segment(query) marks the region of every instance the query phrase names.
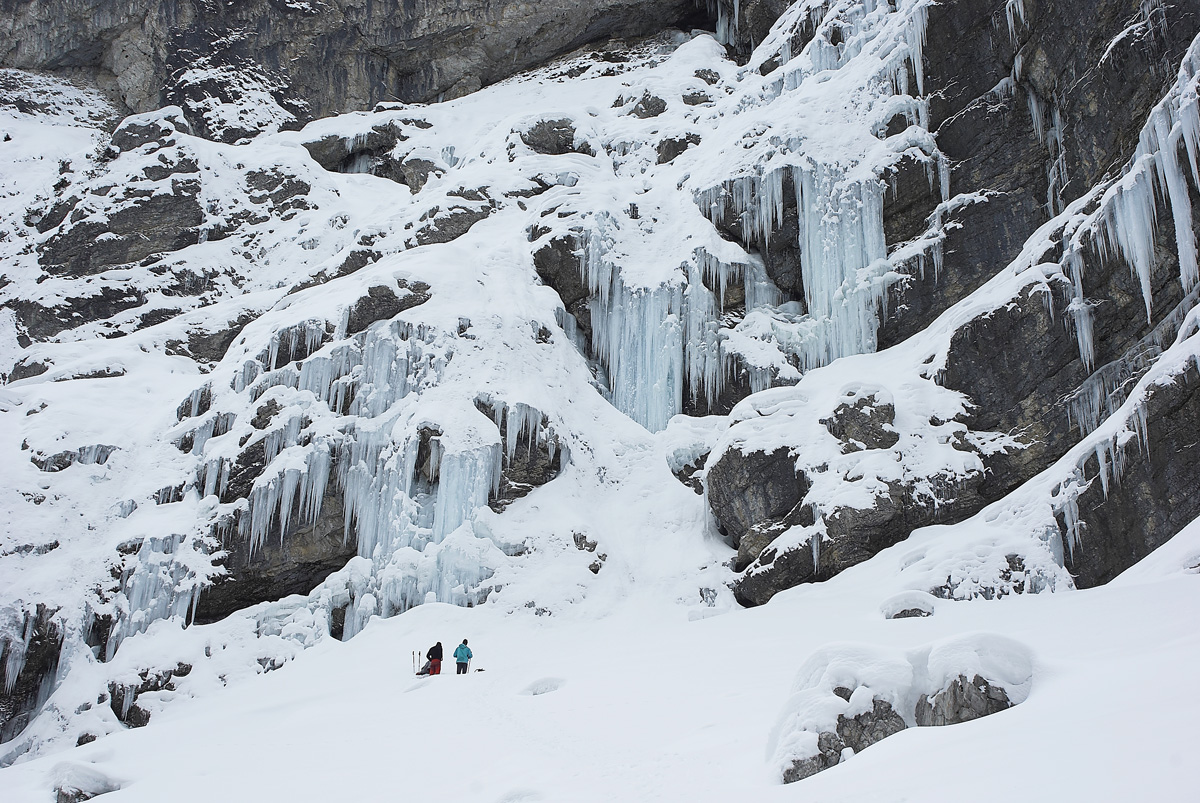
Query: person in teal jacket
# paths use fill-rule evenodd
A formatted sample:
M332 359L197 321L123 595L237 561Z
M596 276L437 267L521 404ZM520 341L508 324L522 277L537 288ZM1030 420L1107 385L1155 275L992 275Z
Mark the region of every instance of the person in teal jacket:
M457 674L467 674L469 663L473 655L471 649L467 646L468 642L467 639L463 639L462 643L456 647L453 656L456 660Z

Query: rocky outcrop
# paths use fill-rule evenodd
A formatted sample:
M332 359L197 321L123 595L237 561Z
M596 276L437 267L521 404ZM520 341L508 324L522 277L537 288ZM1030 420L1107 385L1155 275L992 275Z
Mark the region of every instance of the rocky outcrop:
M389 320L401 312L426 302L430 297L429 286L421 282L414 282L410 288L407 282L400 280L400 297L392 288L385 285L372 286L368 289L368 293L357 301L348 312L346 334L353 335L365 331L372 323L383 320Z
M913 713L917 726L933 726L950 725L972 720L1007 709L1012 705L1007 692L1002 686L993 684L977 673L970 681L965 675L958 676L943 690L931 696L922 694Z
M1200 25L1195 8L1148 8L1125 0L1089 1L1084 25L1057 2L1040 3L1012 21L975 2L931 6L925 58L925 88L939 148L951 161L948 195L977 194L938 213L948 225L934 270L927 260L912 263L909 277L891 288L878 338L881 349L915 335L1014 259L1033 231L1122 165L1134 153L1145 118L1173 80L1176 66ZM730 527L731 498L768 496L779 482L773 473L732 471L729 463L747 459L727 451L708 473L711 512L740 550L735 566L748 572L736 582L740 601L758 605L781 588L830 575L928 523L956 521L1007 495L1060 458L1096 424L1094 406L1112 410L1174 334L1193 298L1184 298L1171 216L1165 213L1157 227L1148 303L1132 267L1106 246L1085 238L1080 286L1092 314L1092 364L1085 363L1072 317L1079 293L1060 281L1024 291L1010 303L980 315L954 332L939 384L964 394L972 404L959 420L973 432L1007 432L1023 446L981 452L989 481L954 488L952 506L929 508L902 485L891 486L871 510L845 510L824 519L831 529L817 549L808 541L771 549L776 536L801 522L794 492L772 515ZM1117 501L1164 523L1154 536L1100 524L1067 560L1084 585L1105 581L1126 568L1200 512L1186 501L1177 515L1148 511L1174 495L1165 480L1153 479L1142 459L1141 502L1128 495ZM905 159L892 171L883 215L889 248L922 235L940 198L926 166ZM759 249L771 278L789 295L803 293L798 254L787 251L794 239L792 193L784 187L784 212L766 244L745 235L742 220L725 214L724 230ZM843 441L843 452L891 446L889 411L861 400L828 418L829 431ZM1181 439L1182 459L1161 460L1157 470L1181 481L1195 470ZM1150 442L1173 443L1175 427L1153 409ZM770 4L742 4L742 36ZM1104 484L1095 481L1080 504L1101 505ZM965 65L960 56L963 42L974 42L982 58ZM1132 20L1142 22L1137 43L1118 36ZM1200 208L1200 191L1191 186L1194 216ZM1151 79L1128 83L1129 71ZM1053 250L1042 261L1063 259Z
M784 784L796 782L848 760L861 751L907 728L953 725L996 714L1026 700L1033 681L1033 657L1024 645L995 635L976 634L934 644L918 650L903 651L875 646L846 644L826 645L813 654L797 674L797 691L788 702L772 738L774 756Z
M131 111L146 111L172 102L182 107L197 134L232 142L261 130L296 127L311 118L373 106L382 100L421 101L460 96L592 41L613 37L637 37L703 21L699 9L687 0L653 3L631 0L583 3L567 0L530 5L507 0L473 0L465 4L383 2L364 4L347 0L319 4L245 0L215 6L196 0L176 3L157 0L128 0L97 14L84 0L70 0L51 9L31 0L13 0L4 6L8 23L0 34L0 65L25 69L89 72Z
M262 543L255 545L248 534L239 534L236 527L220 539L226 553L219 563L227 572L200 595L195 612L195 622L202 623L216 621L236 611L264 601L280 599L291 594L308 594L328 576L342 567L357 554L357 542L353 536L346 538L342 494L331 486L323 499L320 515L310 524L295 516L286 533L281 533L277 521ZM244 484L243 493L249 493L249 486Z
M495 512L501 512L512 503L557 477L564 466L564 448L552 434L544 439L537 438L537 432L546 432L544 421L538 425L534 434L527 431L518 432L510 430L510 416L497 416L494 407L484 400L476 400L476 407L485 415L497 423L502 442L507 445L514 441L511 447L505 449L502 459L502 469L497 489L489 494L489 505ZM595 551L594 541L588 551Z
M35 609L18 613L5 612L6 618L0 621L0 743L8 741L20 733L49 693L58 664L63 635L53 609L39 604Z
M939 149L951 159L950 193L987 191L988 202L963 207L949 218L963 225L947 237L942 269L914 275L909 283L895 290L889 308L904 310L886 323L880 334L881 345L891 344L927 326L940 311L971 292L1016 256L1027 237L1054 213L1082 194L1131 156L1147 114L1173 79L1175 69L1200 25L1197 9L1188 6L1156 7L1161 16L1143 23L1149 39L1117 36L1132 22L1145 16L1135 0L1088 0L1083 5L1052 0L1030 5L1011 36L1005 19L993 7L971 1L930 7L925 78L930 100L930 130L936 132ZM979 56L966 63L958 56L965 49ZM922 179L911 178L918 194ZM1133 73L1148 80L1129 81Z
M723 533L730 538L735 547L739 545L742 537L753 527L780 522L795 510L807 492L809 485L807 478L796 470L795 459L786 447L770 452L753 452L745 454L735 450L728 451L719 457L715 464L705 469L709 505Z
M139 672L137 682L128 684L109 683L109 706L119 721L131 728L143 727L149 723L151 715L148 710L136 702L138 697L153 692L175 690L174 679L185 677L191 673L192 666L185 663L178 663L174 668L155 670L145 669Z
M981 507L981 476L939 489L948 501L942 504L923 496L916 488L900 483L890 484L887 494L877 497L872 507L841 506L823 516L824 534L814 533L809 537L820 539L815 549L809 541L797 547L790 543L781 548L771 544L789 526L810 527L816 518L807 506L800 506L797 515L787 517L775 526L757 526L750 531L755 536L750 549L739 549L737 568L751 567L734 584L734 596L745 606L765 604L778 591L807 582L825 579L866 560L907 537L914 529L936 523L951 523L961 520ZM743 535L743 545L752 537Z
M1124 465L1119 478L1106 483L1095 455L1089 458L1083 470L1090 483L1076 501L1080 514L1079 542L1067 554L1067 563L1078 587L1090 587L1105 583L1162 545L1200 514L1200 501L1192 490L1200 486L1200 442L1195 434L1200 431L1200 373L1194 363L1168 383L1155 386L1145 404L1146 432L1144 444L1129 444L1124 453ZM1071 539L1066 521L1060 523L1065 538Z
M874 699L871 710L847 718L843 713L838 716L836 730L821 733L818 737L818 754L812 757L796 761L783 774L783 783L793 783L841 763L843 752L848 748L856 753L877 742L904 729L906 725L902 717L884 700ZM848 701L851 689L839 688L834 691Z
M574 317L578 333L581 335L585 350L590 349L591 331L591 293L581 273L579 252L581 245L576 237L570 236L549 238L546 243L533 252L534 265L540 280L558 293L566 311ZM547 233L543 231L536 230L530 234L535 241Z
M899 441L899 433L894 429L895 409L892 403L880 400L874 395L864 395L857 398L853 403L846 402L838 406L830 417L822 421L831 434L842 442L844 451L859 451L867 449L889 449Z
M539 120L527 129L519 132L521 140L532 150L538 153L549 155L561 155L569 153L579 153L591 155L591 150L587 143L580 141L576 128L572 120L564 119L547 119Z

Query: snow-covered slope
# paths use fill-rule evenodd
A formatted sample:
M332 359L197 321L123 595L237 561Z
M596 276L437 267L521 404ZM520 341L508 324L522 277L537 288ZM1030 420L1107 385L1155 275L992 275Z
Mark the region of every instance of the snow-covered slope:
M1091 187L1071 186L1062 116L1029 91L1018 105L1048 155L1046 201L1017 251L965 286L954 262L975 215L1006 195L951 163L933 132L925 46L932 3L796 2L741 66L709 34L672 32L634 45L592 48L459 99L430 106L391 104L230 145L193 137L179 108L138 114L106 134L112 112L97 93L9 70L0 212L5 267L0 438L3 453L0 618L5 683L3 783L31 801L62 787L142 798L263 795L385 797L393 787L433 795L443 773L460 779L454 799L717 798L800 779L820 798L944 797L966 780L936 768L946 755L984 754L996 774L1021 771L1051 797L1058 763L1013 735L1056 722L1068 704L1089 709L1056 736L1127 771L1091 782L1097 797L1119 799L1147 772L1168 800L1184 790L1170 752L1127 752L1097 734L1096 719L1174 731L1190 702L1156 714L1136 696L1158 660L1182 672L1198 647L1178 611L1196 610L1194 525L1117 584L1073 594L1078 576L1089 540L1124 474L1139 458L1180 494L1200 461L1155 446L1192 436L1200 347L1193 216L1200 145L1197 41L1158 80L1164 89L1146 101L1130 146ZM1031 341L1069 344L1062 364L1021 356L1047 390L1008 397L970 364L975 335L1012 312ZM486 673L409 682L411 652L470 637ZM916 314L906 290L946 271L956 277L931 321L894 346L885 328ZM1092 328L1100 297L1128 269L1134 289L1111 303L1144 316L1112 338ZM1084 579L1129 566L1187 523L1150 518L1140 542ZM1008 110L1025 79L1019 52L1007 78L976 101ZM179 768L158 751L199 750L219 741L226 765ZM1011 1L994 29L1014 42L1034 23ZM897 239L898 198L915 191L927 210ZM1066 431L1044 437L1034 426L1047 408L1073 417ZM300 758L308 769L281 777L261 769ZM1019 410L1015 423L986 409L996 398ZM1122 512L1166 507L1145 494Z
M118 733L81 748L0 770L8 800L48 801L55 783L121 787L110 799L134 801L281 798L298 801L411 799L480 800L723 800L733 797L851 801L970 798L984 801L1073 799L1183 801L1193 799L1189 757L1198 701L1180 689L1200 654L1194 614L1200 601L1200 533L1194 525L1137 568L1106 587L1069 594L1018 596L999 601L937 602L932 618L884 620L879 604L895 586L894 571L909 547L904 544L823 584L784 592L766 606L693 621L648 593L631 595L603 618L514 616L491 606L469 610L436 604L372 623L349 643L325 642L282 671L232 681L229 687L170 705L147 728ZM950 727L909 728L798 785L779 786L780 751L800 716L794 702L824 662L842 663L842 675L826 675L830 683L852 683L852 675L911 684L909 663L983 653L984 661L1023 664L1030 671L1027 700L1002 713ZM447 646L467 637L475 654L470 675L413 679L411 653L440 640ZM201 626L187 636L219 646L218 626ZM176 630L162 640L177 645L183 634Z

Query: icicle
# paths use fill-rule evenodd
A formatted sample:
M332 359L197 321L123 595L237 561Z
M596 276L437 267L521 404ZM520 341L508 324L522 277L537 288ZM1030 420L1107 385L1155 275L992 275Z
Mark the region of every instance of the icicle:
M818 165L811 168L798 168L793 172L800 218L801 265L809 315L821 324L802 356L804 370L826 364L840 357L874 350L879 322L878 310L885 288L881 278L888 271L882 221L884 183L875 180L862 183L843 184L840 172Z
M1025 10L1023 0L1007 0L1005 10L1011 40L1015 45L1018 41L1018 23L1024 24L1025 20Z
M1138 147L1127 171L1105 194L1100 203L1104 212L1100 241L1106 256L1120 254L1140 281L1148 319L1152 308L1150 273L1154 263L1154 241L1158 218L1157 197L1164 197L1171 210L1180 265L1180 279L1186 292L1198 283L1196 242L1187 184L1178 157L1179 145L1184 146L1193 180L1200 176L1197 160L1200 138L1200 106L1197 83L1200 60L1200 43L1194 42L1184 60L1176 83L1151 113L1149 121L1142 131Z
M7 695L12 693L19 676L25 665L29 643L33 637L36 624L36 613L24 610L21 622L20 632L10 636L6 636L0 644L5 658L4 675L4 693Z
M608 260L606 241L609 226L616 225L606 213L597 214L597 228L585 237L580 269L594 297L591 307L592 349L607 370L613 405L651 431L664 429L669 419L682 409L684 359L683 324L683 288L678 284L663 285L656 288L631 288L625 284L617 267Z
M123 574L121 593L126 604L123 613L114 624L105 647L106 660L111 659L122 641L145 630L153 621L177 616L185 621L192 610L199 592L200 585L193 572L180 561L173 559L186 539L181 535L145 538L138 552L134 565Z
M1068 307L1068 311L1073 321L1081 360L1088 371L1093 369L1095 360L1092 309L1084 297L1082 276L1084 268L1082 253L1076 248L1068 251L1064 258L1073 291L1073 297Z

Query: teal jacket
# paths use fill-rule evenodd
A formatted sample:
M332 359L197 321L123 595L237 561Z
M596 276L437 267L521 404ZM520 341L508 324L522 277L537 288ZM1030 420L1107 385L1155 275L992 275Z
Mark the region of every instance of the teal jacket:
M472 652L468 646L464 644L459 644L453 654L453 656L457 663L468 663L472 657Z

